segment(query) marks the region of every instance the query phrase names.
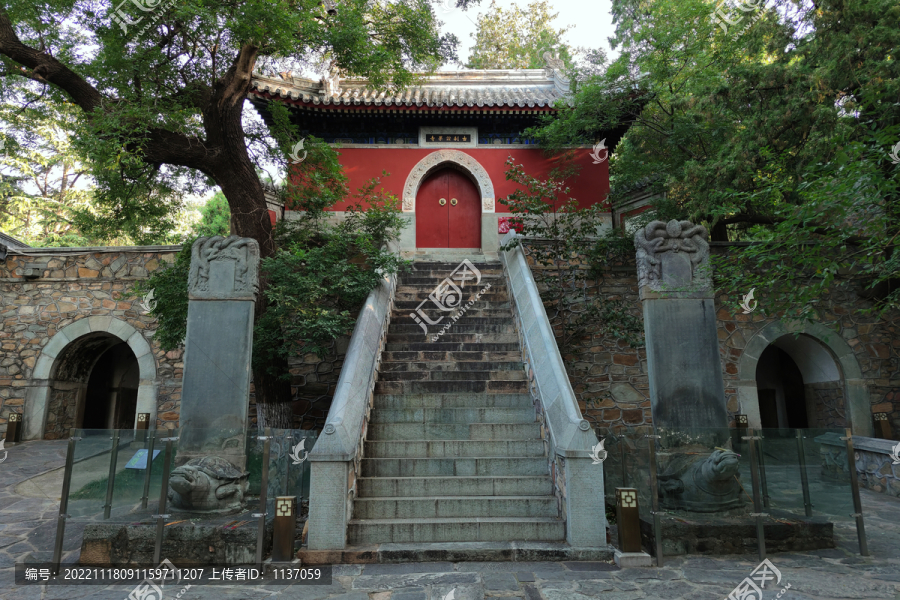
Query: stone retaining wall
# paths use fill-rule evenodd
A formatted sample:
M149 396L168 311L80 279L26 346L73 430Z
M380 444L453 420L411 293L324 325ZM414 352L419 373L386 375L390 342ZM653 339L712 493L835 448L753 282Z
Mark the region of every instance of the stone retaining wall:
M635 349L621 341L595 334L563 352L570 380L585 418L600 430L641 426L651 424L646 354L643 348ZM860 312L872 304L850 292L837 292L822 297L817 306L820 311L822 325L832 329L836 337L852 349L852 360L858 363L870 407L865 417L871 422L871 413L888 412L893 431L900 431L900 315L892 313L880 322ZM747 382L740 379L739 366L751 339L764 328L779 320L758 312L744 315L739 306L739 299L720 294L715 299L720 349L728 414L732 427L734 415L743 410L738 387ZM607 264L601 281L589 281L587 285L597 293L613 299L623 299L635 316L642 318L634 259L630 257ZM847 408L843 386L829 382L806 384L806 401L814 403L819 422L809 423L810 427L847 427ZM727 245L711 244L713 253L729 251ZM761 306L765 306L765 296L757 291L756 297Z
M143 313L139 299L128 298L125 293L139 280L144 279L165 261L173 261L177 246L132 248L88 248L20 249L0 263L0 315L3 325L0 335L0 431L4 433L10 412L24 413L28 389L34 385L33 372L43 350L60 330L88 317L113 317L109 322L122 321L142 334L152 348L160 426L172 426L179 409L182 362L179 353L164 353L151 338L155 320ZM75 386L58 385L51 395L47 439L63 437L74 424ZM56 349L62 357L65 349Z
M59 330L85 317L111 315L141 332L151 346L156 371L157 425L171 429L177 427L181 398L183 350L164 353L151 339L155 321L142 312L139 299L126 298L125 292L136 282L174 259L178 246L160 247L65 249L24 249L0 263L0 312L4 323L0 338L0 432L5 431L9 412L23 412L27 391L32 385L32 372L41 352ZM597 429L643 427L651 424L646 352L596 333L563 352L570 380L583 414ZM825 296L818 302L823 325L834 328L836 338L852 350L852 360L858 363L870 412L887 412L894 432L900 431L900 340L897 314L879 323L859 313L870 304L848 291ZM325 361L311 355L290 362L294 395L294 427L319 430L323 427L343 362L347 340L338 340ZM728 413L733 416L741 410L741 361L753 336L777 320L760 312L744 315L738 307L738 298L716 297L720 347ZM622 300L635 317L642 317L633 258L608 263L601 282L592 282L595 293ZM846 427L848 408L843 387L827 381L805 384L806 402L815 406L819 421L809 427ZM51 396L48 437L62 437L72 419L71 394L58 385ZM765 294L756 293L761 306L765 306ZM256 420L251 393L251 422ZM713 252L728 251L713 243Z

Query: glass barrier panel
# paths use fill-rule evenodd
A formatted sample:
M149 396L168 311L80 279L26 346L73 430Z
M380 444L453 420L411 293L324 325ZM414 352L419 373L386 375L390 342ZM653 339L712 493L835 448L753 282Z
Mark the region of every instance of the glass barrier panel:
M664 557L715 551L722 553L752 553L756 551L757 531L753 497L752 470L748 440L743 440L730 428L699 428L667 429L659 428L659 450L657 456L657 467Z
M831 521L853 521L851 515L854 511L846 443L844 430L836 429L762 429L766 479L771 508L774 514L784 511L793 515L806 517L807 510L806 503L808 498L811 517L824 517ZM804 493L804 473L807 493Z
M616 547L620 546L618 538L616 488L636 488L642 533L645 540L645 546L650 543L649 533L652 522L648 440L646 428L619 428L597 428L598 442L603 441L603 450L596 449L595 454L602 458L605 450L605 457L602 461L606 514L609 524L612 544Z
M71 519L89 519L99 514L102 519L107 490L107 483L112 445L112 430L81 429L83 430L74 430L73 435L76 439L74 450L73 464L70 483L67 512Z

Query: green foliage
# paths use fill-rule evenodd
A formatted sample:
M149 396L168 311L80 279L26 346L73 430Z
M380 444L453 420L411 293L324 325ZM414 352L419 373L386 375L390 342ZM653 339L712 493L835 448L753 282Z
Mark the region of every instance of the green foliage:
M507 164L506 178L522 186L500 202L506 205L531 239L524 243L519 236L500 248L505 251L522 244L524 251L534 262L532 270L559 346L564 354L582 343L596 333L622 341L633 347L642 345L643 326L640 320L629 312L622 300L609 297L600 293L604 280L604 266L633 253L633 246L627 238L615 231L605 236L600 236L602 207L599 203L581 210L575 198L561 199L570 193L563 180L550 177L544 180L529 175L509 157Z
M254 368L265 369L274 364L273 376L290 378L290 374L278 369L279 359L312 353L324 358L336 338L351 332L361 305L383 277L396 272L405 263L383 246L397 238L405 222L401 216L398 199L378 187L379 180L373 180L359 190L356 204L348 209L344 220L334 224L328 222L325 214L316 217L280 222L276 230L277 251L273 257L264 259L261 264L261 276L269 281L264 291L270 306L255 324L253 358ZM153 290L157 305L151 313L159 319L154 337L165 351L182 346L186 334L188 302L187 287L192 245L198 235L185 242L174 263L135 285L130 294L135 297L144 296Z
M335 224L329 223L324 216L281 222L275 233L279 248L274 257L263 260L262 269L269 282L265 292L270 305L265 315L259 319L255 332L253 359L255 368L267 369L276 357L286 359L290 356L312 354L324 359L336 337L350 334L360 309L366 298L385 276L396 272L406 263L383 246L397 237L405 222L401 216L398 199L377 186L379 180L372 180L359 191L357 204L347 210L345 219ZM270 371L272 375L289 379L289 373Z
M164 242L186 195L202 193L217 183L229 197L257 186L222 186L236 176L255 177L252 164L283 156L283 150L242 115L251 74L263 68L266 72L334 70L344 77L366 77L377 88L403 88L417 80L416 72L430 72L456 57L457 38L441 34L434 9L428 0L342 0L335 14L328 14L321 0L242 0L238 2L163 2L152 8L60 0L45 0L35 3L7 2L0 5L0 64L0 100L20 108L28 107L29 95L43 97L49 105L77 104L79 116L71 146L97 183L91 209L76 209L71 223L84 234L102 239L126 235L137 243ZM457 4L465 9L473 0L459 0Z
M71 138L79 116L79 110L70 103L57 104L45 101L42 95L23 89L22 96L28 103L22 107L11 101L0 102L0 118L6 135L0 134L0 228L31 245L47 247L103 245L106 241L126 245L132 240L118 233L107 240L83 234L74 224L73 218L77 211L89 209L93 196L90 180L82 159L72 147Z
M221 236L226 237L231 234L230 221L231 212L227 201L224 195L220 192L216 192L200 209L201 219L194 228L195 235L204 237L217 236Z
M551 4L545 0L534 0L524 10L514 3L507 12L493 0L488 10L478 16L477 31L472 35L475 39L466 68L475 69L514 69L518 68L539 69L548 66L543 54L547 53L562 60L566 68L572 68L574 61L574 49L562 40L572 26L556 29L552 25L559 13L551 13Z
M726 32L711 17L718 4L708 0L615 0L612 12L617 28L613 42L622 52L603 72L581 83L572 104L527 133L550 149L597 141L625 122L632 125L610 159L613 204L623 197L615 192L644 179L655 180L659 198L645 218L686 219L707 224L714 241L761 241L766 245L733 250L734 261L721 263L717 281L720 291L746 293L752 286L768 296L767 306L798 316L815 314L815 302L836 284L857 290L878 284L874 297L880 309L898 305L896 291L898 226L894 207L900 205L896 182L900 166L888 160L888 152L900 139L900 64L895 53L900 44L900 7L895 0L825 1L813 3L777 0L759 4L761 13L745 13L726 3L722 9L744 19ZM870 228L847 225L873 219Z
M149 314L157 318L157 327L153 337L164 351L175 350L182 345L186 335L188 304L188 293L187 284L190 267L192 245L198 236L194 236L185 240L173 263L163 265L146 279L135 284L129 294L133 297L145 297L152 292L156 305Z

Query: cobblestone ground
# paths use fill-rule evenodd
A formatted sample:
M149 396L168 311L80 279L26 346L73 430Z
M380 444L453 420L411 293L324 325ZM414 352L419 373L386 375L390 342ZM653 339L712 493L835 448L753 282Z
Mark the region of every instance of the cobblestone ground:
M539 563L426 563L387 565L336 565L332 584L328 586L193 586L180 596L185 600L259 599L277 597L304 600L482 600L488 598L521 598L525 600L723 600L759 564L756 556L669 558L663 568L630 569L620 570L611 564L591 562ZM810 552L770 554L769 558L783 575L781 586L767 585L763 600L773 600L781 589L790 584L779 600L873 599L900 600L900 500L862 490L871 558L859 557L855 529L849 523L836 525L837 549ZM46 557L54 541L59 489L39 490L24 481L63 465L65 442L31 442L11 447L7 460L0 465L0 599L57 599L124 600L134 588L130 586L14 586L12 564L29 551ZM76 561L81 530L75 523L67 528L65 561ZM166 591L165 599L174 598L180 590Z

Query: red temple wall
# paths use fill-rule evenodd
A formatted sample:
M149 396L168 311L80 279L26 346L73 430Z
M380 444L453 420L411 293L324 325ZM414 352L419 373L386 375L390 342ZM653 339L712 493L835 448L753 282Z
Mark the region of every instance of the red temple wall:
M435 148L344 148L339 150L341 163L348 177L350 190L354 193L368 181L376 177L382 177L382 170L391 174L381 179L383 187L401 199L404 185L409 174L420 160L439 149ZM512 156L516 163L524 165L525 172L529 175L541 178L546 177L555 164L555 160L546 158L540 149L522 148L458 148L479 162L489 174L494 187L497 213L509 212L505 206L499 203L499 199L507 196L518 187L515 183L506 180L506 157ZM577 176L569 179L566 183L570 189L569 196L576 199L581 207L586 207L605 200L609 190L608 160L594 165L588 148L575 150L574 160L581 168ZM333 210L345 210L353 202L345 202L334 205ZM303 169L301 163L294 168Z

